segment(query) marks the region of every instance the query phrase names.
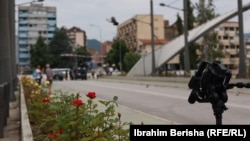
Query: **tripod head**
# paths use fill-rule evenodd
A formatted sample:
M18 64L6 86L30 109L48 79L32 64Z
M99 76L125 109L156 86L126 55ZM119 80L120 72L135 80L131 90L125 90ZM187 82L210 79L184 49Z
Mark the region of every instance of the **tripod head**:
M188 85L191 90L192 88L192 91L187 101L191 104L195 103L195 101L202 102L209 102L213 103L219 101L217 100L221 100L225 103L228 99L227 95L226 90L229 84L229 82L231 78L231 73L224 65L220 64L221 63L217 61L211 62L207 62L205 61L200 65L198 70L195 74L191 79Z

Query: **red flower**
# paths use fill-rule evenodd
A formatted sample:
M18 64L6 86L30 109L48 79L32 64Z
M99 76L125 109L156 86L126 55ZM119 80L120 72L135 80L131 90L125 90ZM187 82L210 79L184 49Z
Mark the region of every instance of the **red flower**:
M57 139L57 136L55 134L51 133L48 134L49 138L53 139Z
M91 99L97 98L96 97L96 93L92 91L93 92L88 92L86 96L90 98Z
M43 99L44 104L45 103L49 103L50 102L49 97L48 99L47 97Z
M75 99L72 103L72 105L76 106L80 106L83 105L83 101L79 99Z
M57 135L63 134L63 131L60 129L59 128L56 132Z

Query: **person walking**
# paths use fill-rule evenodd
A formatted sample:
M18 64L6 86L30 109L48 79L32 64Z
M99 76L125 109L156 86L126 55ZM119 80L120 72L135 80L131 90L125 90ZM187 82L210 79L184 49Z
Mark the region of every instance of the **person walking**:
M47 77L47 81L49 81L48 90L48 94L51 94L51 88L53 80L53 73L52 69L51 69L49 64L46 64L46 68L45 73Z
M36 69L34 71L33 76L36 82L40 85L41 85L42 75L41 68L39 64Z

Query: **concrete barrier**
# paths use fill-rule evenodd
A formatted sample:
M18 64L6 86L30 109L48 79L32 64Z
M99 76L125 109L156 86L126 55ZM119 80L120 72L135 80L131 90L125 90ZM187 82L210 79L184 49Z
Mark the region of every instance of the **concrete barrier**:
M21 140L24 141L33 141L33 136L31 126L30 124L28 115L27 110L26 104L24 96L23 89L21 82L20 83L20 95L21 101L20 99L21 111Z

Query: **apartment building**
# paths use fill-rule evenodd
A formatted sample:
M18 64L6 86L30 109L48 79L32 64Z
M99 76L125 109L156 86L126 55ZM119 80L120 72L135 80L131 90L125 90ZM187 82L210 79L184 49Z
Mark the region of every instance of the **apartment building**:
M135 15L135 16L129 19L122 23L118 26L116 38L119 38L124 40L127 46L128 47L134 51L140 53L144 52L145 50L151 52L151 46L144 46L144 42L143 44L142 40L150 40L151 42L151 16L149 15ZM154 15L154 19L153 17L154 23L154 38L157 43L156 39L157 40L164 40L164 20L163 15ZM155 48L159 47L160 46L155 46Z
M73 47L76 47L74 48L73 49L73 50L77 48L78 47L86 47L86 37L87 39L86 34L87 33L83 30L79 28L74 26L75 27L70 28L67 30L67 34L73 45Z
M249 75L250 73L250 33L246 33L244 39L246 51L245 54L246 52L246 60L247 58L246 62L249 68L248 69Z
M239 33L238 22L230 21L226 22L225 22L219 25L215 30L217 33L217 37L219 41L219 44L223 46L223 48L224 58L220 59L222 63L223 64L231 71L233 76L235 76L238 74L239 64Z
M219 40L219 44L216 46L223 46L223 51L224 57L219 59L232 73L233 77L234 77L238 74L239 62L239 33L238 22L234 21L229 21L221 24L216 28L214 29L217 34L217 39ZM165 22L165 37L170 40L175 38L178 35L177 30L175 25L167 26L167 22ZM250 63L250 38L245 38L245 47L247 63ZM176 67L173 66L178 66L179 61L179 57L177 57L178 55L168 62L169 68L175 69L174 68ZM202 47L202 39L200 39L195 42L199 43ZM199 52L198 50L198 54L201 54L200 50Z
M30 67L30 51L31 47L35 44L39 36L43 37L45 43L49 43L53 37L57 26L57 24L56 7L43 6L43 4L37 3L31 3L31 5L29 6L19 6L18 9L18 59L18 63L19 67L23 68L24 67Z

